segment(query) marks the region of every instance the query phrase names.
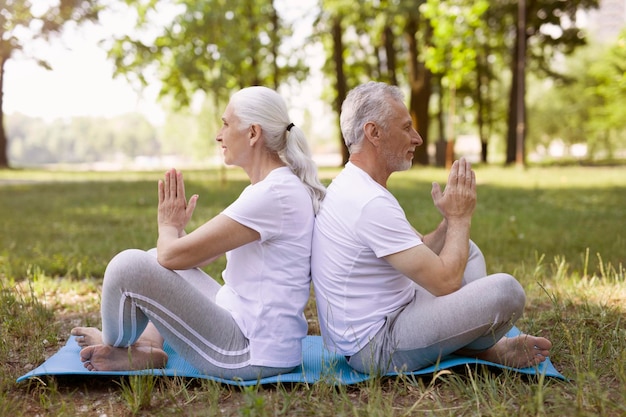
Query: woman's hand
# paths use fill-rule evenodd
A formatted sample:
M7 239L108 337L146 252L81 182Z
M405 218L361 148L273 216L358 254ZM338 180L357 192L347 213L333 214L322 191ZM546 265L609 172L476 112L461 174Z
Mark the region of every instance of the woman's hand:
M187 203L182 173L172 169L165 173L164 180L159 180L158 185L158 220L159 236L164 232L171 235L172 230L176 230L176 237L181 237L184 233L184 229L191 218L196 206L198 195L193 195Z

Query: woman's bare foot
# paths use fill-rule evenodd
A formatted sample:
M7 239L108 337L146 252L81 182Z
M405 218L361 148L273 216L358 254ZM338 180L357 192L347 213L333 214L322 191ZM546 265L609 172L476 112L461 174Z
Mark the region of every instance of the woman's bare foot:
M552 343L546 338L523 334L513 337L503 337L492 347L475 355L478 358L516 368L523 368L535 366L544 361L549 354Z
M147 345L134 345L128 348L120 348L102 344L87 346L81 350L80 356L85 368L91 371L118 371L163 368L167 363L168 357L166 353L160 348Z
M103 344L102 334L100 330L94 327L76 327L71 330L71 335L75 336L77 342L80 347L84 347Z

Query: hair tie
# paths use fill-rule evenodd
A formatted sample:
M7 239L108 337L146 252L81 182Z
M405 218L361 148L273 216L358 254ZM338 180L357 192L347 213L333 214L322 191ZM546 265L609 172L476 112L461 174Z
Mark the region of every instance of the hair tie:
M295 123L290 123L286 128L287 131L290 131L292 127L296 126L293 124Z

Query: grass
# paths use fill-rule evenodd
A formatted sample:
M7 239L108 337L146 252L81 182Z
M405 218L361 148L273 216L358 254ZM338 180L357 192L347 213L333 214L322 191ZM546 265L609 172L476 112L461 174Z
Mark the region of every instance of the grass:
M0 171L0 402L0 416L127 415L356 416L421 415L444 416L625 416L626 412L626 238L623 231L626 220L626 167L538 167L525 170L478 166L479 200L471 234L485 253L490 271L512 272L527 290L527 313L518 325L524 330L550 337L554 344L552 362L571 382L525 377L509 372L494 372L478 368L439 373L431 378L373 379L357 386L335 387L325 384L266 387L233 388L206 381L143 377L117 380L58 378L15 384L15 380L61 347L74 325L99 325L99 288L106 263L116 253L128 247L151 248L156 240L156 182L162 172L95 173L91 172ZM389 186L399 199L413 225L426 232L440 220L429 196L432 181L446 182L446 172L433 168L419 168L392 176ZM220 212L248 183L239 170L185 171L187 193L201 194L191 228ZM311 333L319 332L312 299L307 310ZM222 259L205 270L217 278L225 264ZM338 171L326 170L321 173L327 182Z

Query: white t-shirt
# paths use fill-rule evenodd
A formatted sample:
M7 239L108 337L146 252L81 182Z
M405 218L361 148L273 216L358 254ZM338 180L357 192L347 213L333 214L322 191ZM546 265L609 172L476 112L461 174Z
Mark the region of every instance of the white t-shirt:
M388 190L377 183L365 172L349 162L343 171L332 181L315 221L312 251L312 276L321 330L327 348L344 355L354 355L381 329L387 315L407 304L415 294L413 281L391 266L383 257L422 244L420 237L415 233L398 201Z
M312 230L315 217L311 198L301 180L286 166L272 171L263 181L246 187L238 199L222 212L226 216L258 232L260 239L228 252L227 256L227 266L223 273L225 284L219 291L216 298L217 304L229 311L250 343L251 365L277 367L288 367L300 365L302 357L302 339L307 335L307 323L303 312L310 293L310 261Z

